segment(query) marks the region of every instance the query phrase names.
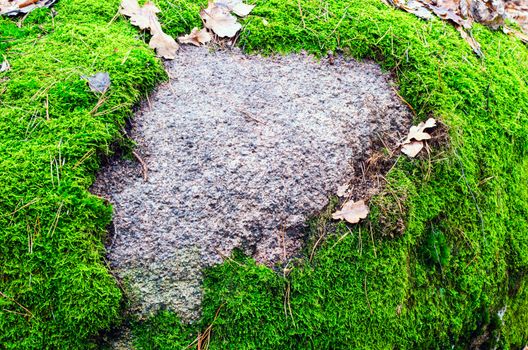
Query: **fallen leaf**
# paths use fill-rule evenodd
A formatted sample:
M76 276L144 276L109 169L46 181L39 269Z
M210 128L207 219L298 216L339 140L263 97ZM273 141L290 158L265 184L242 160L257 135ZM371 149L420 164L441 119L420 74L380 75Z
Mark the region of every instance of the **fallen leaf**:
M0 72L5 72L11 69L11 67L7 59L4 56L4 60L0 66Z
M0 0L0 15L17 16L15 15L26 14L38 8L49 7L53 5L57 0Z
M91 91L102 94L106 92L110 86L111 84L111 80L108 72L99 72L94 75L90 76L81 76L81 78L86 80L91 90Z
M140 7L137 0L122 0L122 1L120 5L119 13L120 13L128 17L132 17L140 12Z
M402 144L406 144L411 142L413 140L419 141L426 140L431 138L431 135L425 132L426 129L428 129L432 128L436 126L436 120L433 118L429 118L427 121L419 123L417 126L412 126L406 139Z
M204 28L200 30L199 31L196 27L192 29L191 33L181 37L178 39L180 43L185 44L191 44L197 46L201 46L201 45L211 41L212 38L208 31Z
M136 11L130 16L130 20L131 24L138 27L142 30L147 29L151 29L152 33L152 27L157 21L157 15L160 11L155 5L150 2L146 2L142 8L138 6ZM130 7L126 9L127 12L132 11L135 7L134 1L125 0L131 3ZM136 5L138 0L135 0Z
M250 5L246 4L241 0L216 0L215 3L216 4L221 6L225 6L230 11L241 17L245 17L246 16L254 9L255 5Z
M358 223L361 219L365 219L369 213L369 209L363 200L356 201L358 202L349 201L344 204L341 210L339 210L332 214L332 218L336 220L340 220L341 219L345 220L350 223Z
M401 9L405 11L413 14L422 19L429 20L433 18L433 14L426 8L424 4L418 1L412 0L407 1L403 0L389 0L394 6Z
M434 118L430 118L424 122L419 123L417 126L411 126L409 133L407 137L401 144L401 152L412 158L413 158L423 149L424 145L423 140L431 139L431 135L424 131L434 127L438 124Z
M472 24L470 20L462 18L453 8L436 6L432 5L428 5L428 8L435 14L442 19L450 21L466 29L471 28Z
M148 1L141 8L139 5L137 0L122 0L119 12L124 15L130 17L131 24L136 26L143 30L149 29L152 36L148 46L155 49L158 57L161 57L167 59L174 59L179 46L172 37L163 32L157 16L160 11L152 2Z
M349 188L349 186L348 184L344 184L344 185L339 186L337 190L337 196L340 197L345 197Z
M205 27L212 30L216 34L220 37L234 37L238 31L242 28L241 24L237 22L237 18L230 14L229 10L224 6L219 6L215 3L210 3L207 9L201 11L200 15L204 22Z
M506 26L505 26L502 28L504 33L509 35L512 34L525 43L528 43L528 35L522 32L518 31Z
M156 50L157 56L167 59L174 59L179 48L179 46L173 38L163 32L160 32L153 35L149 43L149 47L150 47Z
M480 57L484 57L484 55L482 51L481 52L481 47L479 43L475 40L471 33L466 31L465 29L460 26L456 26L457 31L459 32L461 36L470 46L475 54Z
M402 153L406 154L408 157L413 158L423 149L424 145L425 144L421 141L410 141L412 142L403 145L401 149Z

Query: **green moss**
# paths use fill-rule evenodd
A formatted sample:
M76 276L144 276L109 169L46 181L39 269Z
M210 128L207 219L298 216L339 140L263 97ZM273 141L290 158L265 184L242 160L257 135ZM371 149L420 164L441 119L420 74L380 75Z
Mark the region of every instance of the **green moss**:
M417 121L433 116L443 120L449 131L450 145L435 145L432 153L416 160L401 159L389 175L387 188L375 200L370 222L354 227L339 225L310 262L307 258L288 265L292 270L287 277L256 265L249 259L238 257L239 264L225 263L207 272L202 329L213 323L211 349L295 348L463 348L477 340L504 348L519 348L528 342L528 324L522 315L528 313L525 292L528 245L528 121L527 48L517 40L476 25L472 32L482 46L486 58L478 59L452 26L438 20L426 22L374 0L344 2L336 0L269 0L260 2L247 20L239 44L248 51L267 53L307 51L322 57L329 51L340 52L361 59L374 59L393 74L400 86L400 93L415 108ZM508 310L502 323L496 313L506 305ZM160 1L168 17L175 18L170 8ZM221 311L215 321L214 315L221 304Z
M485 59L477 59L452 26L435 19L427 23L375 0L352 1L326 0L259 0L253 14L247 18L238 44L247 50L266 53L307 51L322 57L331 49L359 59L374 59L395 76L402 96L415 108L417 121L432 116L442 119L449 131L450 145L434 145L432 153L414 161L402 158L387 177L387 189L374 200L371 220L356 226L334 225L311 261L304 257L274 271L240 255L206 272L203 318L197 325L181 326L174 314L166 312L133 327L134 343L140 349L169 349L191 343L197 332L213 324L209 343L213 349L352 348L463 348L476 339L505 348L520 348L528 342L527 296L528 242L528 50L517 40L476 25L472 33L482 45ZM10 20L0 19L0 52L7 55L14 69L0 76L0 267L0 291L9 297L0 298L0 345L8 349L57 348L91 348L90 339L119 321L121 294L104 265L102 241L111 213L101 200L87 193L101 156L109 153L112 144L122 138L120 131L133 103L164 76L159 63L140 40L137 31L115 16L118 1L63 0L56 7L58 14L53 20L48 9L31 14L20 28ZM159 0L164 28L174 36L200 25L199 10L206 1ZM99 100L78 77L100 71L110 71L112 86L101 106L95 108ZM503 321L495 315L507 305Z
M122 137L120 130L134 103L163 76L163 70L149 49L134 37L137 33L123 21L110 23L119 1L63 1L56 8L57 16L52 19L50 10L44 9L30 13L19 29L12 20L0 19L1 48L13 68L0 76L0 242L0 322L0 349L82 349L94 347L91 341L97 333L118 321L122 296L103 259L104 247L102 243L112 210L87 191L92 182L102 154L109 154L110 145ZM99 71L109 71L113 85L104 97L92 93L80 76L92 74Z

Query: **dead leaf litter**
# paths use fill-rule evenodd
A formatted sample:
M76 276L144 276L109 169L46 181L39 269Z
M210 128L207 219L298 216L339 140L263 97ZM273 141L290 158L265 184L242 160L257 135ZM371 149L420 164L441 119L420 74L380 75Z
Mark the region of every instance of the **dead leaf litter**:
M422 19L427 20L432 19L434 15L453 24L460 34L463 39L467 41L470 46L479 57L483 57L480 45L473 36L471 30L474 22L483 24L495 30L501 28L505 33L514 35L524 42L528 42L527 32L528 28L528 1L524 0L384 0L393 6L413 14ZM522 27L525 32L510 28L507 24L507 20L516 22Z
M241 0L230 0L220 1L218 0L214 2L209 2L208 7L200 12L200 15L204 24L204 28L200 29L194 27L190 33L179 37L178 40L181 44L188 44L199 46L209 43L216 37L220 40L223 38L234 38L242 28L237 17L245 17L252 11L255 5L244 4ZM179 48L179 46L175 39L163 32L162 28L157 16L160 11L152 2L148 1L141 7L137 0L122 0L119 12L123 15L130 18L130 23L142 30L149 30L152 37L148 45L155 50L158 57L170 60L174 59Z
M437 126L437 122L434 118L430 118L424 122L419 123L417 126L412 126L405 140L401 144L401 152L412 158L416 157L419 153L425 146L424 141L431 139L431 135L425 130L433 128Z
M38 8L49 7L53 5L57 0L0 0L0 15L15 16L28 13Z

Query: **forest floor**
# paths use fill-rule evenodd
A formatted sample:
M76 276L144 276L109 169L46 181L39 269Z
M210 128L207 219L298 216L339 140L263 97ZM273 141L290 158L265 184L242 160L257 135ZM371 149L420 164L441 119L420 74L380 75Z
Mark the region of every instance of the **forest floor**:
M262 0L245 20L238 44L245 53L284 54L304 52L321 58L332 55L376 62L398 84L398 94L410 105L414 124L433 116L441 123L426 151L414 160L399 156L390 145L382 146L372 171L391 170L384 176L379 193L370 199L370 217L356 226L329 220L335 201L307 223L304 246L296 258L270 268L236 251L227 260L204 271L201 318L185 324L170 307L145 317L128 312L132 300L125 285L113 276L104 244L112 218L111 203L88 192L103 164L116 154L134 159L127 123L135 106L170 75L144 42L147 38L116 13L120 1L62 0L52 9L36 10L24 18L0 19L0 54L10 62L10 69L0 74L0 345L7 349L73 349L102 348L125 329L131 346L137 349L168 349L207 346L212 349L383 348L480 348L484 347L521 348L528 343L528 172L528 48L518 39L476 24L471 33L481 45L483 57L477 57L451 24L435 19L425 21L376 0L349 1L331 0ZM157 1L164 31L176 37L201 24L199 13L205 1ZM99 72L108 72L113 83L104 97L92 92L82 77ZM179 107L199 120L202 102L194 109L188 104ZM175 84L175 94L186 88Z

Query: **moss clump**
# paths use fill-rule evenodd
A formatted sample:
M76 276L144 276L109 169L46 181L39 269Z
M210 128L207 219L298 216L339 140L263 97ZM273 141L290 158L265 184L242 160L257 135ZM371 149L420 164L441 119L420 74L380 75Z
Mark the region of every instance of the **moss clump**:
M486 58L478 59L452 26L438 20L426 22L373 0L343 2L336 0L269 0L260 2L247 20L238 44L247 50L266 53L307 51L323 57L328 51L341 52L359 59L372 58L392 72L400 85L400 94L415 108L417 121L432 116L442 119L449 126L450 148L436 148L431 154L416 160L401 159L389 175L386 193L376 199L372 221L357 227L337 226L333 237L326 241L311 261L301 260L285 278L242 257L237 263L226 263L209 271L205 286L203 329L213 322L211 349L289 348L463 348L479 342L504 348L519 348L528 342L528 322L521 314L527 314L525 277L528 266L528 126L528 90L526 75L528 68L528 51L521 42L478 25L472 31L482 46ZM507 305L503 321L497 321L497 312ZM394 234L403 223L405 230L403 235ZM405 215L396 215L399 202ZM214 316L219 305L224 305L215 321ZM172 19L170 7L162 5ZM165 348L153 341L152 348Z
M118 321L122 296L103 259L106 227L111 219L111 208L87 191L92 182L102 155L108 154L112 144L121 138L121 130L133 104L163 77L163 69L145 44L135 39L136 31L123 21L111 22L120 1L62 0L56 7L57 14L54 19L48 9L36 10L23 20L17 19L22 24L20 28L11 19L0 19L0 54L5 55L11 64L12 70L0 75L0 257L0 349L83 349L95 347L90 341L97 333ZM105 96L94 95L80 76L93 74L99 71L109 71L113 84Z
M431 115L442 119L450 129L451 146L416 160L401 159L386 179L397 200L389 192L379 197L370 222L352 228L339 223L312 259L299 259L280 275L241 256L207 271L203 317L199 324L181 327L174 315L166 312L133 327L134 341L139 349L170 349L191 342L195 335L213 325L208 341L214 349L295 348L463 348L476 343L516 349L528 343L528 220L528 81L528 50L519 41L477 25L472 32L481 44L486 59L479 60L451 26L438 20L425 22L373 0L343 2L338 0L262 0L247 19L239 43L246 50L266 53L308 51L323 57L331 49L360 59L371 58L393 73L400 86L400 94L414 107L419 121ZM89 339L118 320L121 295L102 260L104 228L110 219L110 209L86 191L101 158L121 136L119 131L134 102L163 76L162 68L129 25L119 19L112 21L119 1L64 0L57 6L58 16L52 20L47 9L31 14L20 29L11 20L0 20L0 50L7 55L14 69L0 76L0 180L3 186L0 190L0 292L0 344L7 348L91 348ZM176 36L200 24L198 10L206 1L159 1L166 31ZM109 71L114 84L104 100L90 92L78 76L98 71ZM386 227L398 222L398 217L404 217L405 233L390 238ZM401 199L404 216L390 216ZM385 212L386 224L373 221ZM432 253L431 246L440 246L439 254Z

